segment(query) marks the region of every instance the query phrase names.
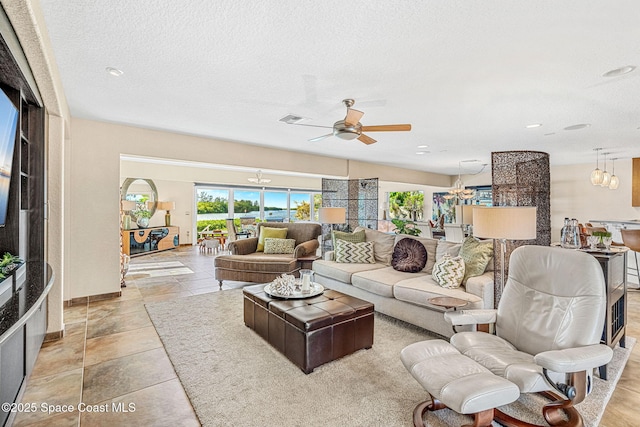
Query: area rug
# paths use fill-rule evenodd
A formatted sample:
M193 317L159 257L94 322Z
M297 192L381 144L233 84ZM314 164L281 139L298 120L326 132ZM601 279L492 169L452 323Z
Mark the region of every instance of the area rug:
M193 271L182 263L178 261L168 261L164 262L151 262L135 264L130 264L128 270L127 274L125 277L129 279L137 279L153 277L171 276L176 275L193 274Z
M253 425L258 426L299 426L306 425L331 426L412 426L412 409L428 395L404 368L399 357L400 352L407 344L434 338L427 331L376 313L374 346L317 368L311 374L306 375L243 323L242 290L236 289L183 298L165 302L146 304L147 310L192 404L203 426ZM596 380L596 391L580 406L587 426L596 426L626 362L632 344L628 338L628 349L616 349L615 362L609 365L609 381ZM446 409L428 415L428 425L435 427L466 424L470 419ZM517 411L524 419L535 420L538 409L531 413L528 402L524 401L509 408L510 412Z

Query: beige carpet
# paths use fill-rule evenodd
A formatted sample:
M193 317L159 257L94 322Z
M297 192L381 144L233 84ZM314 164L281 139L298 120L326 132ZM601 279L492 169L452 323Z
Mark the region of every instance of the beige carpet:
M242 317L242 290L235 289L145 305L199 418L204 426L254 425L259 426L412 426L412 410L418 402L426 398L426 394L400 363L399 353L407 344L433 338L424 330L376 313L374 346L317 368L313 373L306 375L255 333L244 325ZM616 349L616 363L609 366L609 382L597 380L596 389L582 405L587 426L596 426L628 356L629 350ZM469 421L447 410L428 415L429 426L459 425ZM523 407L512 406L511 411L524 411L524 416L531 420L534 415L529 414L525 403Z

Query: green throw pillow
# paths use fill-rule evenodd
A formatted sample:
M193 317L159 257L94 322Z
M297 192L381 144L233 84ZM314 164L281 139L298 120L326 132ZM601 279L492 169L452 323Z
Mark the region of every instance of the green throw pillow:
M493 256L493 241L484 241L482 242L475 237L469 236L464 240L460 249L459 256L464 260L465 268L464 278L462 283L466 284L467 278L482 275Z
M261 227L261 229L258 241L257 249L256 251L260 252L264 251L264 246L265 238L279 238L283 239L287 237L288 228L281 228Z
M337 240L336 242L335 259L337 263L357 263L374 264L376 261L374 255L373 242L363 242L353 243L342 240Z
M358 243L366 241L366 235L364 230L359 231L351 233L347 232L333 230L331 233L332 242L334 250L336 249L336 240L342 240L353 243Z

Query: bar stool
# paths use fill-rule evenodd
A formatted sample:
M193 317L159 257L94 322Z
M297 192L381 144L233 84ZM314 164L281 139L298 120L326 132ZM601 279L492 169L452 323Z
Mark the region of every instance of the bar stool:
M637 253L640 252L640 229L620 229L624 245L634 252L635 262L635 268L628 267L633 271L635 269L635 273L629 273L633 276L636 276L640 282L640 271L638 263L638 258Z

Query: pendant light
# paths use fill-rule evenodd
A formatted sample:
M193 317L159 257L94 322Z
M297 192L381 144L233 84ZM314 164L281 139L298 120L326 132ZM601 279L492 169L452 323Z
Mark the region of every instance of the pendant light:
M602 151L602 148L595 148L594 151L596 151L597 159L597 164L595 169L591 172L591 176L590 179L592 184L595 185L599 185L602 183L603 179L603 174L602 170L599 169L599 161L598 154L601 149Z
M603 153L604 157L605 157L604 164L603 176L602 181L600 185L603 187L608 187L611 179L611 175L606 169L606 161L607 155L610 153Z
M618 189L619 183L619 179L615 174L615 162L616 158L612 158L612 173L609 184L609 189L614 190Z

